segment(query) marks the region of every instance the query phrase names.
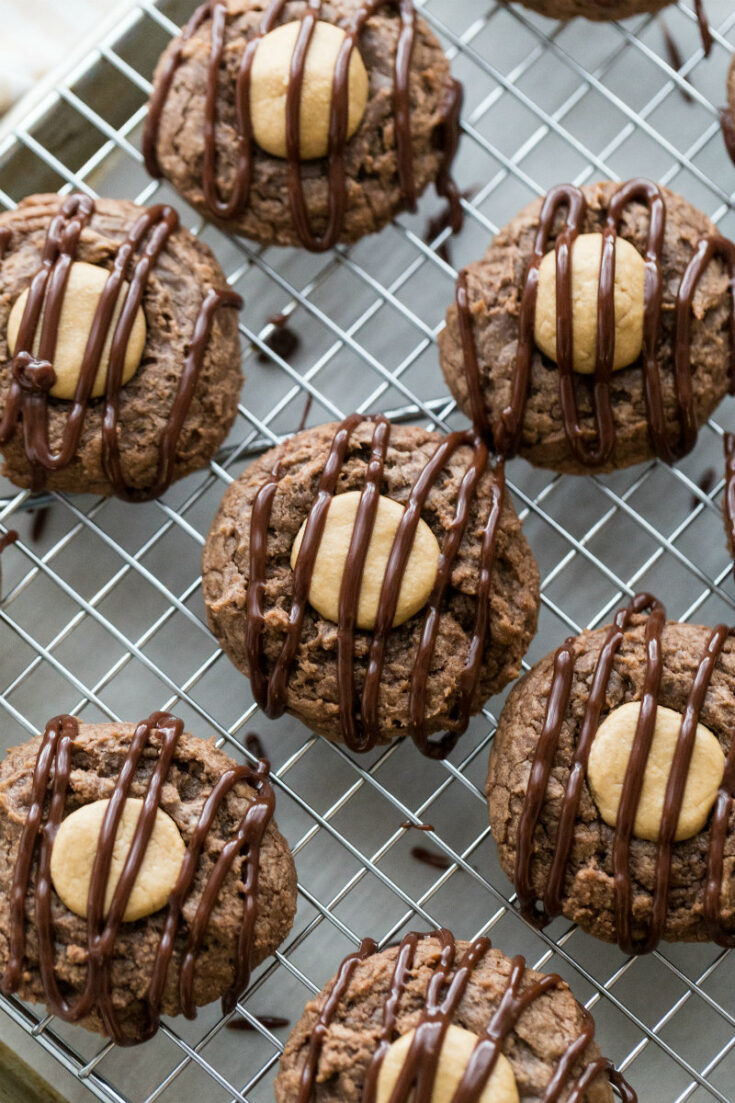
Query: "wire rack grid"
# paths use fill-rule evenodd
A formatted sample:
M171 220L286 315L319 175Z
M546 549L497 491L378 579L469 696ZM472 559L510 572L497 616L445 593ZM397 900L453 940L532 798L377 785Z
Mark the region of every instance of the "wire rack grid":
M403 216L378 236L321 257L253 246L218 232L190 212L185 220L214 250L246 303L241 325L246 381L236 427L211 468L173 486L159 502L133 508L111 500L52 495L36 498L0 482L0 532L19 529L21 539L4 554L0 633L2 744L8 746L40 731L49 715L68 710L88 719L136 719L156 707L175 709L198 735L213 736L237 759L247 759L246 732L259 729L273 764L280 824L293 848L299 872L299 909L293 931L274 958L259 969L237 1009L253 1031L232 1034L214 1005L193 1021L167 1020L156 1039L131 1055L13 998L0 998L3 1011L72 1074L62 1084L70 1099L131 1103L268 1100L286 1031L271 1032L256 1015L296 1016L365 933L389 943L410 928L449 924L462 937L490 931L496 944L566 978L595 1015L601 1047L625 1070L645 1103L735 1101L735 1002L732 955L711 946L665 946L646 958L627 958L560 919L539 934L517 917L511 888L497 866L482 791L488 753L502 699L491 701L446 762L429 762L401 743L359 758L311 735L288 717L273 723L259 716L246 684L218 650L204 623L199 578L201 546L223 490L253 456L305 424L338 418L350 410L377 411L443 429L462 425L437 369L436 342L458 267L480 253L497 228L526 202L558 181L650 175L681 192L733 235L733 170L722 148L717 114L735 38L731 0L707 0L715 47L705 63L693 9L683 2L666 10L666 26L680 48L680 64L664 47L662 18L642 17L622 25L556 24L493 0L418 0L467 89L457 176L465 192L465 231L448 246L448 230L426 231L437 204L426 196L417 215ZM561 478L514 460L508 481L542 572L542 612L526 664L535 662L570 631L605 623L627 594L646 587L668 601L670 614L711 623L731 619L735 598L720 520L722 431L733 405L728 400L704 429L694 453L672 469L657 462L605 477ZM166 186L147 179L138 147L155 58L195 6L191 0L136 0L109 19L102 35L37 95L33 108L0 133L0 202L9 208L33 190L73 190L184 204ZM271 340L274 315L284 313L300 340L285 359ZM418 863L410 852L417 837L445 860L444 870ZM434 830L419 837L404 825L431 821Z

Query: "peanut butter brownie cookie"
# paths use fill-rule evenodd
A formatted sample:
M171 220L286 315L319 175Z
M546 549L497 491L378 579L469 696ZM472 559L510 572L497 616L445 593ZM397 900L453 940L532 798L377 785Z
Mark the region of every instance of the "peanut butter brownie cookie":
M626 952L649 952L661 941L714 941L725 946L735 945L735 883L730 875L735 857L735 743L732 738L735 715L735 643L731 630L666 621L664 606L644 593L618 612L612 625L568 640L514 686L501 716L491 756L487 787L490 821L503 868L513 880L525 916L539 924L560 913L605 941L617 941Z
M290 930L296 906L296 878L291 854L272 818L275 802L265 759L255 768L237 765L212 744L184 733L181 720L160 712L140 724L81 724L71 715L50 719L44 735L10 751L0 767L0 982L1 991L46 1004L53 1013L130 1046L154 1035L162 1014L195 1016L196 1008L222 996L224 1010L231 1010L247 985L250 969L272 953Z
M233 663L250 677L255 698L271 717L289 711L319 733L361 752L409 733L425 755L446 756L486 699L515 677L537 622L539 574L504 486L502 467L491 469L486 447L465 432L446 436L389 423L386 418L353 415L340 424L304 431L261 457L227 490L209 534L203 557L203 586L209 625Z
M153 176L164 175L195 208L226 227L264 244L299 245L317 252L381 229L398 211L415 208L417 198L431 181L450 203L453 229L461 225L461 206L449 173L459 137L460 85L453 81L440 44L414 10L412 0L325 0L316 4L298 0L206 0L162 57L156 71L144 143L145 163Z
M538 466L575 474L625 467L657 455L669 463L693 449L699 428L733 384L733 300L729 281L735 273L735 245L720 236L708 218L679 197L649 180L633 180L625 184L601 183L581 188L564 184L528 206L495 239L484 257L459 274L456 299L447 312L447 326L438 339L444 377L461 407L501 455L520 454Z
M241 306L209 249L180 226L175 211L166 204L143 209L127 201L38 195L22 201L16 210L0 214L0 447L5 461L2 473L21 487L114 495L130 500L146 500L161 494L171 481L207 464L233 424L241 383L236 307Z
M521 4L551 18L567 19L578 16L593 20L603 21L616 20L642 13L656 13L676 0L518 0ZM512 0L503 0L508 4Z
M306 1007L284 1050L274 1088L277 1103L483 1103L540 1103L552 1099L562 1103L612 1103L613 1098L636 1103L636 1094L598 1049L593 1020L559 976L542 974L527 968L523 957L507 958L483 936L471 942L456 941L448 930L426 934L408 934L401 943L380 951L370 938L343 962L337 974Z

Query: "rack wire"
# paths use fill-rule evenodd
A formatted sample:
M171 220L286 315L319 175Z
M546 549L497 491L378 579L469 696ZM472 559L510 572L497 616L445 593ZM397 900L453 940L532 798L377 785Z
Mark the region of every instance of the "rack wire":
M136 719L158 706L178 711L190 728L244 761L246 732L258 729L272 761L278 798L277 817L293 849L299 872L299 909L293 930L274 958L259 968L237 1011L254 1029L233 1034L213 1004L195 1022L173 1019L134 1056L14 998L0 998L3 1011L74 1076L63 1083L70 1100L140 1103L268 1100L286 1030L271 1032L256 1015L298 1016L305 1001L325 983L343 956L367 933L387 944L411 928L449 924L461 937L488 931L499 947L564 976L595 1015L601 1047L623 1068L645 1102L735 1101L735 992L732 955L715 947L666 945L646 958L628 958L559 919L541 934L520 920L490 839L482 784L502 696L490 702L446 762L430 762L402 743L359 757L315 737L288 716L275 723L260 717L245 680L229 665L206 629L200 595L200 554L209 524L226 485L259 453L299 426L339 418L350 410L377 411L442 429L464 425L442 382L435 346L458 266L476 256L508 217L555 182L651 175L685 195L732 236L735 174L720 140L717 110L735 41L735 13L729 0L706 0L715 43L706 62L689 2L668 7L663 17L681 52L681 66L665 51L661 18L644 17L622 24L552 23L520 7L486 0L417 0L467 88L457 178L467 192L465 231L448 245L448 230L426 235L437 202L426 196L417 215L400 217L380 235L320 257L254 246L219 233L190 211L183 218L214 250L246 303L241 326L246 381L235 429L208 471L191 476L150 506L55 494L34 498L0 481L0 533L16 527L21 539L3 555L3 594L0 606L0 665L3 747L39 732L49 715L68 710L88 719ZM672 469L656 461L606 477L564 478L513 461L508 480L543 575L540 629L526 659L531 665L570 631L606 623L625 596L644 587L662 596L673 616L711 623L732 619L735 596L720 516L723 429L734 407L728 399L702 432L695 452ZM195 6L192 0L138 0L109 19L102 35L37 95L33 108L0 132L0 202L9 208L30 191L73 190L185 204L164 184L149 181L141 164L140 132L155 59ZM275 314L285 314L300 341L284 360L270 340ZM418 863L410 854L417 837L447 861L445 870ZM424 837L402 826L406 821L434 826ZM43 531L33 528L48 505Z

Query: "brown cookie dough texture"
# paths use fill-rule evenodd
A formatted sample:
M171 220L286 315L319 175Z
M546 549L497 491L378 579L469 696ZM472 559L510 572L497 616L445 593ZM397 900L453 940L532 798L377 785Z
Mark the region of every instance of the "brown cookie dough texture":
M394 945L372 955L357 966L326 1032L307 1103L362 1103L367 1068L380 1043L385 1003L390 991L398 950ZM493 1100L541 1103L556 1068L567 1049L589 1025L589 1018L563 982L531 1001L505 1039L500 1050L512 1073L497 1084ZM496 948L490 948L472 971L468 985L451 1021L460 1034L470 1032L475 1041L485 1032L508 986L513 962ZM290 1103L300 1097L300 1087L310 1042L318 1018L335 983L335 978L309 1003L286 1044L274 1087L276 1103ZM407 973L407 984L399 1000L392 1039L401 1039L416 1027L426 1004L428 984L439 963L440 940L430 937L419 940L413 962ZM612 1103L614 1098L607 1071L602 1071L578 1097L580 1103ZM571 1083L599 1056L599 1048L593 1039L569 1070ZM456 973L456 967L470 943L457 940L454 964L449 972L449 982ZM543 975L528 968L521 983L521 992L541 980ZM452 1092L441 1096L441 1103L450 1103ZM558 1099L568 1099L565 1087ZM382 1100L379 1081L377 1099Z
M356 44L368 77L367 101L358 126L345 149L347 200L341 242L350 243L385 226L405 205L398 178L394 97L394 67L401 20L396 5L386 3L368 20ZM155 147L159 169L189 203L216 223L217 218L208 205L201 185L205 142L205 105L213 22L208 15L185 46L163 108ZM443 162L441 134L451 88L450 68L439 43L424 21L418 18L409 79L412 164L417 196L436 179ZM258 33L265 7L260 0L228 0L224 52L216 100L216 172L219 194L227 199L233 192L238 171L236 82L246 44ZM288 162L265 151L257 143L253 149L252 180L249 203L241 213L223 223L227 228L266 245L302 245L289 206ZM318 236L325 231L328 213L328 162L323 158L300 162L305 196L313 233ZM318 19L347 29L364 0L323 0ZM154 76L154 94L179 43L177 38L165 49ZM287 0L279 24L301 19L304 0ZM350 70L350 84L361 99L360 78Z
M518 0L526 7L552 18L567 19L579 16L598 21L617 20L643 13L656 13L676 0ZM508 4L512 0L503 0Z
M565 916L604 941L617 941L612 849L614 830L605 819L615 820L623 770L618 759L627 756L623 731L606 750L603 745L606 726L619 724L627 711L640 704L646 667L644 638L647 616L634 615L615 657L592 754L583 786L563 887L562 909ZM728 638L714 670L701 713L676 841L673 846L664 938L673 941L705 941L709 937L703 911L714 801L735 726L735 640ZM644 809L640 805L627 859L632 886L633 937L643 941L650 928L660 816L672 758L672 712L677 736L696 672L712 633L710 628L668 621L662 631L663 672L658 699L659 712L650 766L646 770L641 801L651 798ZM503 709L490 759L487 788L490 822L504 871L514 879L520 819L528 789L531 767L543 726L554 665L554 654L544 659L516 684ZM532 846L531 876L534 894L541 901L556 845L562 797L580 735L595 667L609 628L588 631L571 641L576 658L571 685L571 694ZM735 931L735 811L729 809L719 905L722 927ZM611 801L601 799L593 794L602 783Z
M479 368L481 390L490 425L496 424L502 411L509 405L517 351L521 297L539 223L542 199L532 202L498 233L482 260L470 264L466 270L470 312ZM674 381L674 359L676 344L676 299L682 277L702 238L718 232L710 220L677 195L661 187L666 207L666 225L660 261L663 293L656 358L660 373L665 428L669 440L679 439L680 427ZM691 315L691 355L693 396L697 425L703 424L728 392L731 351L730 319L732 311L726 267L717 257L707 267L696 290ZM529 386L518 452L534 465L567 473L583 474L589 471L572 453L566 437L559 395L559 373L555 362L534 346L531 359ZM649 459L654 455L649 432L641 359L614 372L610 387L616 440L610 461L594 470L614 470ZM447 325L439 337L440 360L446 382L464 413L472 416L456 302L447 310ZM581 188L587 202L587 214L579 233L602 233L609 203L619 184L604 182ZM624 206L618 237L630 243L642 256L645 252L649 223L646 205L636 201ZM598 439L592 403L593 376L574 373L573 387L586 440ZM551 252L564 216L559 213L547 247Z
M264 650L266 664L272 668L284 641L284 626L293 598L292 546L312 506L337 425L329 424L302 432L260 458L228 488L210 531L203 555L203 587L209 626L233 664L249 676L246 648L246 608L250 570L251 512L255 496L279 460L283 478L275 495L267 542ZM491 572L489 626L472 714L519 673L521 659L536 629L538 605L538 570L506 491ZM445 730L455 719L460 700L460 678L473 634L480 555L495 475L488 469L482 477L442 605L435 653L427 683L425 714L427 735ZM308 604L303 631L287 687L287 710L315 731L334 741L341 741L337 663L338 627ZM389 632L378 704L380 742L387 743L409 732L408 695L423 622L422 610ZM414 427L392 425L381 494L404 506L411 488L443 437ZM455 452L429 494L421 517L440 544L454 517L459 488L472 457L472 449L464 444ZM364 421L352 432L336 494L363 490L374 424ZM372 633L357 629L354 643L355 699L360 700Z
M159 449L204 298L211 288L227 288L224 274L208 247L180 226L173 231L149 276L139 317L128 345L127 380L121 388L118 437L123 479L129 487L144 490L155 484L159 460ZM222 306L215 313L199 377L176 450L173 478L180 478L206 465L226 436L235 418L242 380L236 310ZM51 220L59 213L65 199L56 195L36 195L23 200L14 211L0 213L0 230L10 234L0 265L0 420L13 378L8 334L11 312L41 267L44 244ZM85 326L91 321L90 304L74 296L80 272L85 295L93 293L85 269L91 265L106 276L113 266L117 251L144 209L124 200L96 199L90 223L83 229L75 259L76 278L65 296L60 335L64 369L56 374L69 378L69 358L80 352L86 339L73 322L81 309ZM45 473L45 485L52 490L110 495L114 490L102 466L102 426L105 398L91 398L77 450L69 465ZM4 459L3 474L20 487L30 487L32 478L21 426L1 448ZM52 448L58 450L72 406L66 397L48 399L49 438Z
M37 737L9 751L0 770L0 977L9 961L10 891L22 832L31 804L31 784L41 739ZM152 964L159 944L168 908L163 907L144 918L122 923L115 941L111 964L113 1002L125 1032L133 1037L147 1021L146 997ZM64 808L64 818L110 798L136 728L134 723L81 724L72 749L70 784ZM188 844L209 794L223 774L236 764L211 742L183 733L162 790L160 808ZM289 848L272 819L261 844L252 957L253 968L273 952L291 929L296 907L296 874ZM243 892L237 859L223 881L204 940L196 957L193 993L196 1006L206 1005L224 994L234 982L237 945L243 919ZM235 836L238 825L256 793L246 782L239 782L225 797L205 841L192 888L182 910L163 994L162 1013L173 1016L181 1012L178 984L180 968L202 892L225 842ZM66 906L55 890L51 892L51 919L57 981L63 994L72 1005L85 988L88 974L88 922ZM26 951L18 997L33 1002L45 1003L45 991L39 969L37 930L34 923L38 854L36 850L26 900ZM153 734L137 766L129 795L142 799L159 754L160 742ZM88 1029L106 1033L97 1010L82 1021Z

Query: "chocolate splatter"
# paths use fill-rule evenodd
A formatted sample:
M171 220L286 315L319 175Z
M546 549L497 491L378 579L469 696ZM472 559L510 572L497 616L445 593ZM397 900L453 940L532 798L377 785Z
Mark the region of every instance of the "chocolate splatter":
M443 870L448 869L451 863L446 856L439 853L420 846L416 846L411 849L411 856L416 860L432 867Z
M408 821L403 821L400 826L405 829L413 829L426 832L435 830L433 824L418 824Z
M274 327L269 335L262 342L279 357L284 360L288 360L299 348L301 344L301 340L298 334L287 325L288 316L280 312L268 319L266 323ZM263 349L258 349L257 360L261 363L270 363L270 358Z

